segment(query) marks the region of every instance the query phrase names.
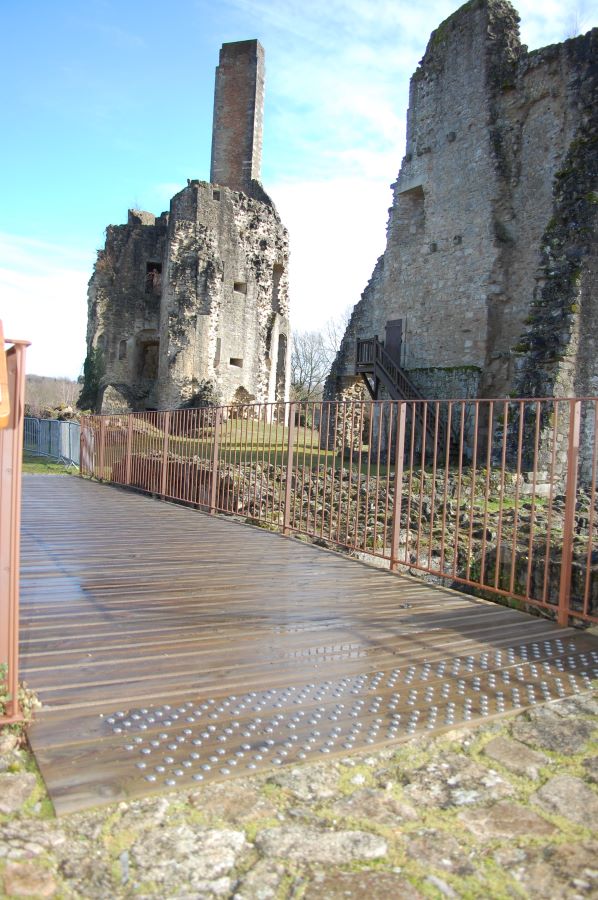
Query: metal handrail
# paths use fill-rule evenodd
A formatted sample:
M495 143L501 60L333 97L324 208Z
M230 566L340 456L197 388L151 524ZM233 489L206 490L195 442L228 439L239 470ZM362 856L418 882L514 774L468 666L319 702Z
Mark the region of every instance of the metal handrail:
M598 584L595 549L598 544L598 397L565 399L425 400L268 403L89 417L82 422L81 473L204 509L247 518L250 522L388 560L391 569L416 570L492 595L507 597L555 616L562 626L573 620L598 625Z

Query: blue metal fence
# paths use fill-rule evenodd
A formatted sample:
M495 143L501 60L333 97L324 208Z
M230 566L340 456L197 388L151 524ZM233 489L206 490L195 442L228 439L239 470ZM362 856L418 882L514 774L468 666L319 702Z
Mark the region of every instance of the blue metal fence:
M68 465L80 466L80 426L78 422L73 422L29 417L25 417L24 424L24 450L30 453L42 456L47 456L61 461Z

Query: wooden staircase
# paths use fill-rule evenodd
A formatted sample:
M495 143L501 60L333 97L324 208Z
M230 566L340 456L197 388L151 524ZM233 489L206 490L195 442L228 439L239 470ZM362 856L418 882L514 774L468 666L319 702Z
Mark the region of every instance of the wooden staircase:
M361 376L372 399L377 401L380 385L384 385L392 400L412 401L413 416L417 419L421 427L425 426L429 439L438 440L440 446L444 443L445 431L444 424L433 405L420 402L425 400L400 366L387 352L382 341L376 337L357 340L355 373Z

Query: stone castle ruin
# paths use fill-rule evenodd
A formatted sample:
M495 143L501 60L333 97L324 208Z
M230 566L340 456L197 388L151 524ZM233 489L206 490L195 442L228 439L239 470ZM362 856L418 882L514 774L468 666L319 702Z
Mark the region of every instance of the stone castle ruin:
M100 251L88 289L87 357L84 369L85 382L79 406L107 413L170 408L212 402L268 402L288 399L290 340L288 279L288 235L272 202L260 184L264 86L264 51L257 40L223 44L216 76L210 183L193 180L171 200L170 212L158 215L130 209L127 224L107 226L105 248Z
M387 231L387 245L353 314L325 388L327 399L355 396L366 387L372 396L398 399L527 396L598 396L598 108L598 29L566 42L529 53L520 43L517 13L506 0L470 0L434 31L419 67L411 79L406 152L395 184Z

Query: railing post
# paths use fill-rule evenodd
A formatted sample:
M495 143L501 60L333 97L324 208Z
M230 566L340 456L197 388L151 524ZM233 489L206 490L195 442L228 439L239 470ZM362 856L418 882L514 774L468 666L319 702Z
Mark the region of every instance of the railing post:
M131 456L132 452L133 421L133 416L129 413L128 417L127 440L126 446L125 471L125 484L130 486L131 476L131 466L132 460Z
M210 499L210 504L209 508L210 514L215 514L216 510L217 496L218 467L220 438L222 415L222 408L218 407L215 412L211 466Z
M402 491L406 422L406 403L398 401L396 422L395 453L395 485L391 532L391 552L390 567L391 571L396 570L399 550L402 498Z
M106 429L106 417L100 417L100 442L98 463L99 475L97 476L100 480L104 480L105 445Z
M294 457L295 423L295 410L296 404L290 401L288 409L288 437L287 456L284 515L283 528L283 534L288 535L290 532L290 522L291 518L290 513L292 490L292 477Z
M167 488L168 460L169 437L171 413L168 411L164 413L163 426L164 435L163 440L162 460L161 471L161 480L160 493L161 499L165 499Z
M577 400L569 400L569 423L567 465L567 474L565 492L565 510L563 526L563 534L559 596L557 615L557 621L560 626L567 626L569 617L572 567L573 536L576 500L580 436L581 408L581 402Z
M83 466L84 452L83 447L85 426L81 422L79 432L79 476L83 478Z

